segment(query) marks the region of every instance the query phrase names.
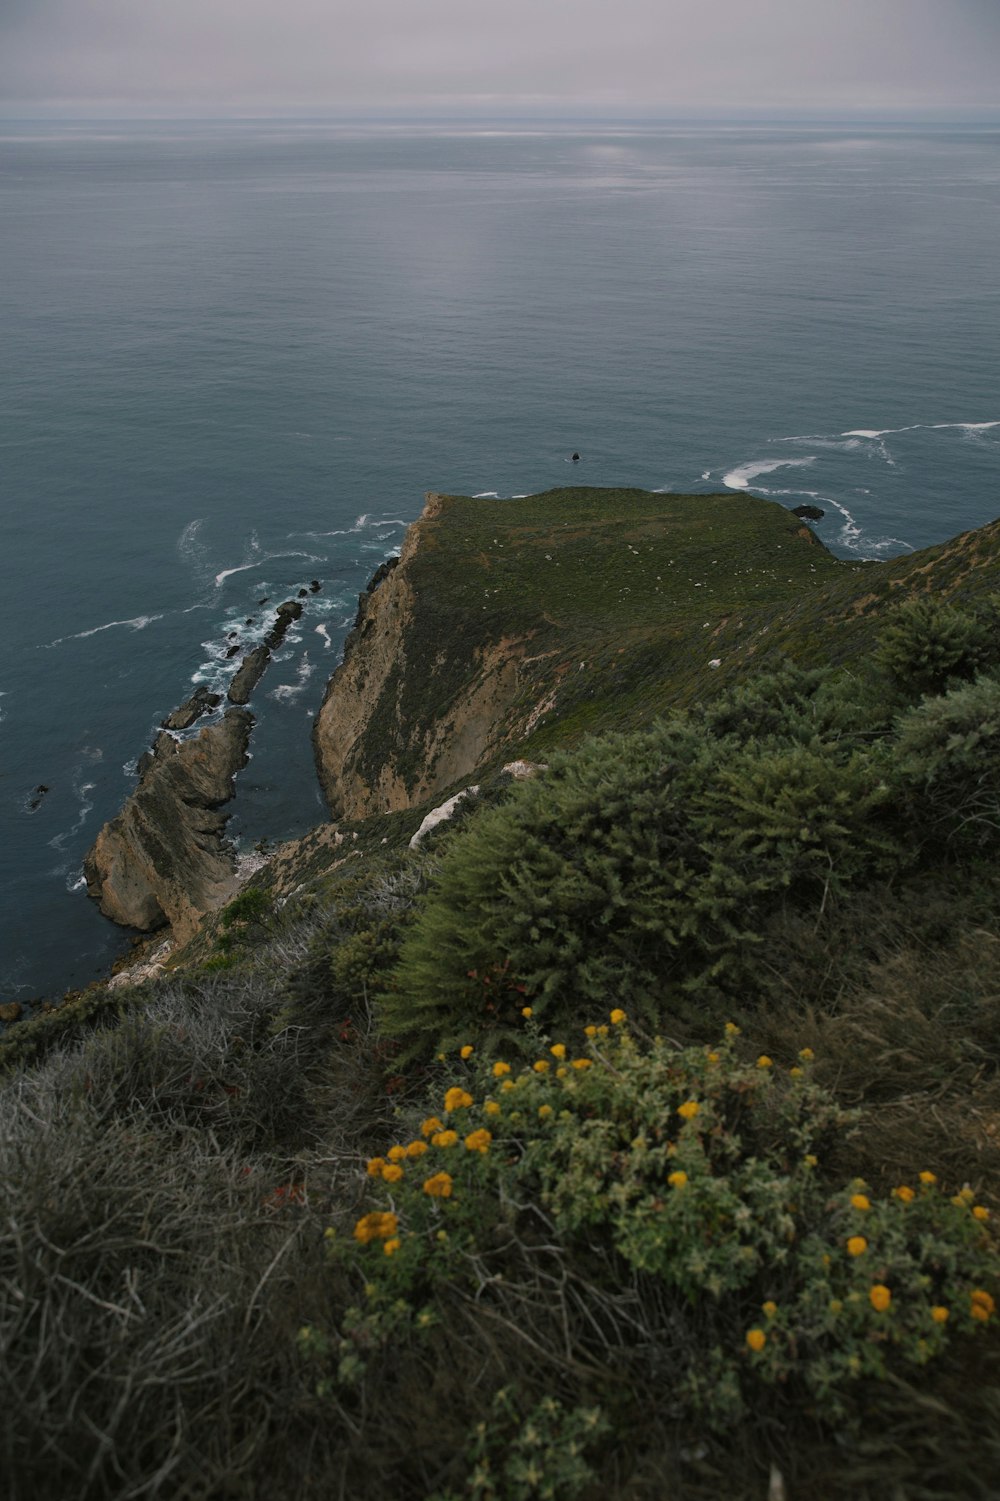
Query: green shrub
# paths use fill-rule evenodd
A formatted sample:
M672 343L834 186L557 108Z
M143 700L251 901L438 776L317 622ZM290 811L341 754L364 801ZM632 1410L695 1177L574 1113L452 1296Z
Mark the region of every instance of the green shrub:
M808 1051L786 1072L768 1058L740 1062L732 1026L718 1047L678 1050L660 1039L640 1046L617 1009L577 1051L531 1036L539 1056L517 1073L503 1061L467 1069L412 1135L367 1164L372 1200L348 1238L327 1232L334 1264L353 1275L358 1297L336 1330L304 1330L301 1345L328 1366L322 1390L370 1405L398 1351L414 1340L445 1349L461 1325L465 1341L503 1329L510 1359L520 1359L525 1392L556 1370L577 1401L642 1412L653 1383L669 1410L718 1428L765 1406L777 1386L784 1403L836 1426L878 1399L876 1384L923 1368L993 1321L1000 1261L989 1235L988 1214L966 1189L950 1196L923 1164L912 1164L911 1179L880 1195L860 1180L839 1181L826 1164L836 1147L849 1141L853 1122L812 1079Z
M996 610L992 607L974 613L931 598L919 598L902 604L882 634L878 651L878 661L908 698L939 693L956 680L968 680L998 659Z
M900 808L932 853L944 843L969 852L994 850L1000 837L1000 680L984 676L938 697L926 699L900 718L891 771Z

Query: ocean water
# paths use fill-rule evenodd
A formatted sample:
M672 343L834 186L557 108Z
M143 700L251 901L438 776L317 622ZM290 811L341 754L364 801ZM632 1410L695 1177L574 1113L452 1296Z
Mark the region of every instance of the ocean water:
M325 816L311 764L309 729L365 581L420 511L426 489L506 497L571 482L719 493L736 507L749 492L824 508L819 534L839 554L878 559L942 539L1000 514L1000 133L990 128L356 127L303 123L42 125L0 124L0 551L5 645L0 668L0 999L26 999L93 979L128 942L90 903L80 883L83 853L135 784L135 763L164 715L201 681L222 687L236 664L225 653L261 639L270 608L316 579L323 583L257 689L252 760L240 777L231 830L243 848L299 832Z

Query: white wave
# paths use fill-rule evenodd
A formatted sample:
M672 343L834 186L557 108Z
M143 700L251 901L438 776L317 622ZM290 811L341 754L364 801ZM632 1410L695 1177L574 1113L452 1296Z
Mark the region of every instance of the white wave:
M217 588L221 587L227 578L241 572L254 570L271 560L295 557L302 558L312 562L323 562L322 558L310 553L299 551L290 551L262 555L251 562L224 570L215 575L214 583Z
M970 433L983 431L994 428L1000 427L1000 420L974 423L966 422L939 423L930 425L937 430L949 428L962 430Z
M701 478L704 482L710 479L712 472L711 470L702 473Z
M198 534L200 529L204 523L204 518L196 518L188 523L183 529L177 543L177 551L183 561L192 566L196 566L203 562L206 549L204 544L200 540Z
M83 639L116 627L129 628L135 631L142 630L152 623L165 618L162 614L142 615L131 619L115 620L87 630L58 638L49 643L45 644L43 649L49 649L70 640Z
M490 491L486 492L478 492L471 498L498 498L498 492L494 491Z
M356 519L354 525L350 530L353 532L358 532L362 530L368 525L369 519L369 513L361 513Z
M807 467L814 463L814 455L805 458L756 460L737 467L723 475L723 482L727 488L746 491L757 476L772 473L783 468Z
M74 824L67 830L49 840L47 845L63 853L65 841L76 835L83 827L94 805L88 795L94 791L96 783L88 782L80 782L74 781L73 790L79 802L78 816ZM92 754L85 752L90 759L96 759Z
M329 634L328 628L326 624L319 624L314 627L314 632L322 637L325 649L331 649L332 643Z
M299 665L295 683L279 685L270 692L268 696L277 701L285 701L297 698L306 686L315 669L315 664L310 663L307 652Z
M81 890L86 889L87 884L86 877L81 870L67 876L66 883L66 890L70 893L74 893Z
M1000 426L1000 419L984 422L918 423L894 429L871 430L861 429L847 431L839 435L845 437L855 437L872 440L876 440L891 435L921 430L934 430L959 429L971 432L982 431Z

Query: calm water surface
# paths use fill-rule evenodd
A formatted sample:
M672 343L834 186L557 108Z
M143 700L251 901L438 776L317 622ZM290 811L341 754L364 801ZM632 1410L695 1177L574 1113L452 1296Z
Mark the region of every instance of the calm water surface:
M812 498L827 512L818 532L840 554L879 558L936 541L1000 514L1000 278L1000 133L986 129L383 129L281 124L50 126L0 125L0 549L6 644L0 679L0 1000L54 991L92 979L124 944L81 890L82 854L134 785L134 764L164 714L201 681L223 686L233 668L224 651L259 640L272 607L316 577L324 584L257 689L253 759L241 775L232 828L242 846L298 832L325 816L311 766L309 727L366 579L419 512L425 489L510 496L572 482L669 490L768 494L791 506Z

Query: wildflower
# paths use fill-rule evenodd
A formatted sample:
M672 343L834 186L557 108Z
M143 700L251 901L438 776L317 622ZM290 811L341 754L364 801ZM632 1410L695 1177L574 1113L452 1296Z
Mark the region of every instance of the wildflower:
M533 1008L530 1006L525 1006L521 1008L521 1016L529 1020L533 1014Z
M964 1204L968 1204L974 1202L975 1195L972 1189L965 1185L955 1197Z
M437 1116L431 1116L424 1120L420 1128L422 1136L428 1137L443 1129L443 1123Z
M592 1065L592 1060L588 1058L581 1058L572 1060L572 1068L579 1070L584 1070L589 1069Z
M540 1119L548 1119L552 1114L552 1106L545 1104L538 1108L538 1115Z
M801 1067L794 1066L789 1069L789 1076L793 1078L803 1077L804 1071Z
M383 1251L386 1256L391 1256L400 1249L401 1242L398 1237L394 1237L385 1241L383 1245Z
M385 1163L384 1157L375 1157L367 1161L367 1174L371 1177L378 1177Z
M943 1324L947 1322L950 1316L950 1311L947 1307L940 1305L936 1305L931 1308L930 1312L932 1320L936 1323Z
M394 1213L388 1212L374 1211L367 1214L357 1221L353 1233L355 1239L362 1243L367 1243L374 1239L389 1239L395 1235L398 1227L398 1218Z
M871 1207L870 1201L866 1195L859 1193L853 1195L850 1202L853 1208L859 1211L868 1211Z
M324 1239L329 1240L335 1239L337 1233L334 1227L328 1226L324 1231Z
M696 1100L691 1099L678 1107L677 1113L686 1121L693 1120L699 1112L700 1106Z
M614 1025L621 1025L626 1019L626 1012L620 1008L614 1008L610 1013L610 1022Z
M463 1045L460 1050L460 1056L463 1060L467 1060L472 1054L474 1050L473 1045Z
M764 1331L758 1328L753 1328L746 1333L746 1342L749 1348L757 1354L762 1351L767 1341L767 1337Z
M551 1046L549 1051L556 1059L561 1060L565 1058L567 1050L565 1044L557 1043Z
M990 1217L990 1213L989 1209L983 1206L975 1205L971 1211L974 1218L980 1221L987 1221Z
M389 1162L381 1169L381 1176L384 1181L392 1183L400 1181L404 1176L404 1169L396 1162Z
M594 1038L597 1034L597 1026L590 1024L584 1027L585 1035L589 1038Z
M541 1074L548 1072L550 1065L548 1060L540 1059L535 1061L532 1067L536 1073Z
M428 1149L426 1141L418 1139L409 1142L406 1148L406 1156L411 1159L421 1157Z
M487 1100L484 1105L484 1113L489 1116L498 1116L501 1112L501 1107L499 1103L493 1100Z
M995 1301L989 1293L981 1289L975 1289L970 1293L971 1311L973 1317L985 1322L995 1311Z
M514 1081L509 1079L505 1079L500 1086L503 1092L508 1092L515 1089L516 1086Z
M807 1166L814 1168L818 1165L818 1157L814 1154L806 1154L804 1160Z
M831 1299L829 1305L829 1310L831 1314L836 1315L842 1311L843 1307L842 1301L838 1299Z
M874 1284L869 1291L869 1299L873 1308L878 1312L884 1312L888 1310L892 1297L891 1290L883 1284Z
M901 1185L893 1190L894 1196L904 1203L911 1203L915 1197L914 1189L906 1185Z
M449 1129L437 1133L430 1139L433 1146L446 1149L454 1146L458 1140L458 1135L456 1131Z
M813 1050L809 1046L799 1050L799 1058L806 1062L813 1060L815 1055Z
M919 1180L923 1185L928 1186L935 1184L937 1181L937 1177L933 1172L927 1171L922 1171L919 1175Z
M559 1066L555 1072L555 1077L560 1080L566 1078L568 1074L568 1069L564 1066Z
M688 1180L688 1175L683 1170L676 1170L668 1176L667 1183L674 1188L681 1188L687 1184Z
M777 1304L771 1300L767 1300L762 1306L762 1310L769 1319L774 1317L777 1312Z
M862 1236L857 1235L849 1238L846 1243L847 1252L853 1257L861 1256L867 1249L868 1244L866 1239Z
M391 1162L397 1162L406 1156L406 1148L400 1145L394 1145L389 1150L387 1154L388 1158Z
M492 1068L493 1077L498 1079L510 1073L510 1065L502 1061L497 1061Z
M440 1172L425 1180L422 1190L431 1197L446 1198L452 1196L453 1178L446 1172Z
M773 1061L767 1054L761 1054L756 1061L756 1066L761 1069L768 1069L773 1067Z
M465 1137L465 1146L467 1150L474 1151L484 1154L488 1151L492 1139L492 1133L484 1128L479 1128Z
M600 1038L606 1038L609 1034L609 1028L605 1023L597 1027L597 1036Z
M707 1061L712 1064L718 1063L721 1055L715 1050L707 1052Z
M730 1021L727 1021L724 1028L725 1034L730 1037L734 1037L740 1034L741 1029L734 1023Z
M444 1108L447 1114L456 1110L470 1107L473 1103L473 1098L468 1092L460 1087L454 1086L447 1091L444 1100Z

